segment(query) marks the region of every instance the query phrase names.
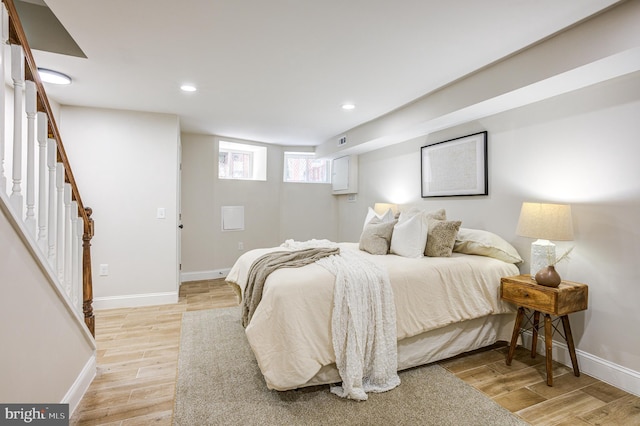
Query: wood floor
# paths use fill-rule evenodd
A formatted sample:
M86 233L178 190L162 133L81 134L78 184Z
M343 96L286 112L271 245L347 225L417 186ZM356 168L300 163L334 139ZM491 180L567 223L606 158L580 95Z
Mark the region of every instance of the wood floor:
M174 402L182 313L187 311L227 307L237 305L236 293L221 280L186 283L181 286L180 299L177 304L148 307L96 311L96 337L98 348L98 374L71 419L71 425L171 425ZM544 356L531 359L528 351L519 347L510 368L505 365L505 346L453 358L439 363L444 367L532 425L640 425L640 398L583 374L578 379L568 367L557 364L554 369L554 387L546 387Z

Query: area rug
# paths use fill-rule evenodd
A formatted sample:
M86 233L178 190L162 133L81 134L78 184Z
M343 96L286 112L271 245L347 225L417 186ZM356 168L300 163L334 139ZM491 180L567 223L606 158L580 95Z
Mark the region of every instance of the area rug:
M467 425L523 425L527 424L437 364L411 369L400 373L401 385L390 392L369 395L369 400L360 402L340 398L329 392L328 385L284 392L272 391L267 388L245 336L239 307L187 312L183 315L176 396L173 424L177 426L206 425Z

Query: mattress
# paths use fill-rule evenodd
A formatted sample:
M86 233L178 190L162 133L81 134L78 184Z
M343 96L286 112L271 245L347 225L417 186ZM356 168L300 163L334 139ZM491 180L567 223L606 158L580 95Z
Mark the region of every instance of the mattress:
M512 320L514 311L512 305L502 302L499 297L500 278L520 273L515 265L491 257L453 253L451 257L434 257L410 258L393 255L377 256L359 252L388 271L393 291L396 311L397 339L399 343L398 360L400 370L493 343ZM331 323L334 276L316 263L297 268L279 269L269 275L264 285L262 299L246 329L246 335L269 389L286 390L314 384L340 381L334 376L323 374L335 368L335 357L331 341ZM288 249L283 247L248 251L240 257L227 276L227 281L235 285L242 296L251 264L266 252ZM353 243L339 243L340 250L358 250L358 245ZM458 342L441 341L458 338Z

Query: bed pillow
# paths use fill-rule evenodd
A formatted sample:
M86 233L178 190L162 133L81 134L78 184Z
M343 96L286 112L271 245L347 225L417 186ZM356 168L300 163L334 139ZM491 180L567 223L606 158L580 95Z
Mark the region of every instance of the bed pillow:
M445 209L441 209L433 211L422 210L414 207L406 211L400 213L398 220L399 223L409 219L414 216L418 214L422 214L426 219L446 220L446 213Z
M375 255L385 255L388 253L394 225L397 224L395 220L388 222L383 222L375 216L368 224L366 224L360 238L359 249Z
M395 220L394 214L392 210L388 209L385 213L381 214L376 213L373 208L369 207L363 226L363 230L369 224L374 217L380 220L380 222L391 222Z
M458 232L453 250L453 252L491 257L501 260L505 262L515 264L523 261L516 249L506 241L497 235L488 231L464 228L460 228Z
M423 257L427 241L428 225L428 221L424 215L420 214L416 214L409 218L399 222L394 225L390 247L390 253L405 257L416 258Z
M461 221L449 221L430 219L429 224L425 253L426 256L435 257L450 257L455 243L457 234L461 224Z

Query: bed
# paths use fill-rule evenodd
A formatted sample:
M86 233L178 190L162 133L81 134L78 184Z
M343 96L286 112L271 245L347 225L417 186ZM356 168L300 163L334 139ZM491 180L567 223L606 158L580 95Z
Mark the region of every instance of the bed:
M455 245L449 256L428 256L412 257L395 254L375 255L362 249L362 243L338 243L340 251L354 251L387 270L395 303L397 334L397 367L401 370L429 363L492 344L500 340L509 341L516 312L511 305L499 300L500 277L519 274L517 263L521 260L515 249L496 235L481 230L457 229ZM246 335L268 387L280 391L341 381L336 365L331 336L331 320L334 282L335 276L315 262L298 268L277 269L266 278L261 300L246 328ZM259 258L269 252L295 250L285 245L278 247L252 250L243 254L233 266L226 279L243 296L251 265Z

